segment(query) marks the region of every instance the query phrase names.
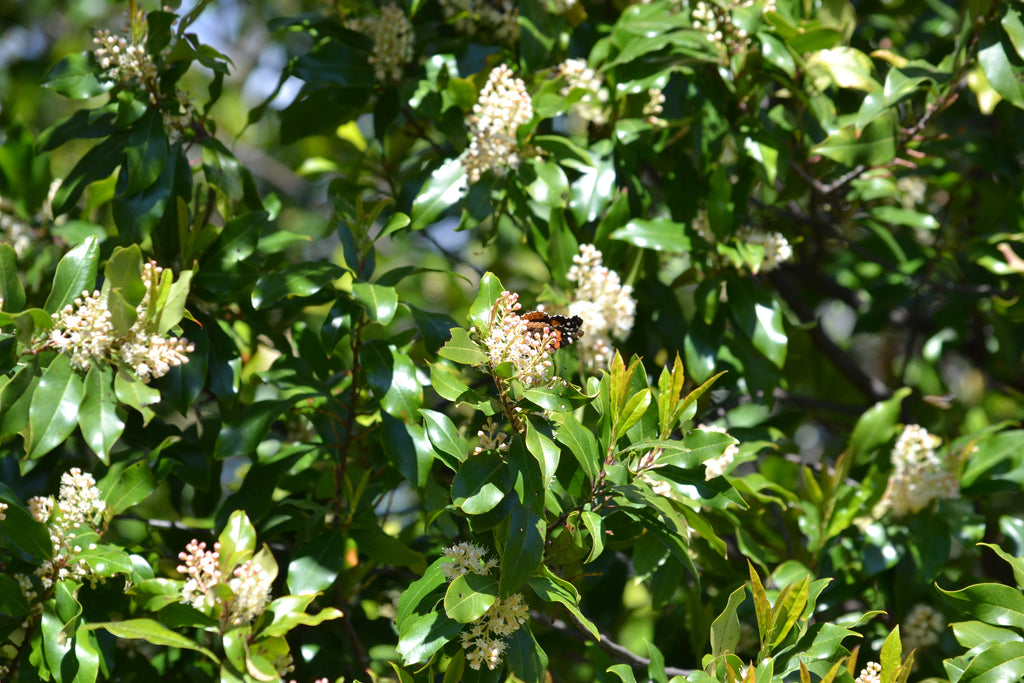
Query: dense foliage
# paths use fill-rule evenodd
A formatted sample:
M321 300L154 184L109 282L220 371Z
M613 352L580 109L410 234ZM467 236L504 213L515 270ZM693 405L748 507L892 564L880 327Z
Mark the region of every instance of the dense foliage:
M619 0L415 0L141 6L130 4L19 2L0 7L0 623L0 679L7 681L334 681L798 681L1015 680L1024 675L1024 363L1022 158L1024 124L1024 4L990 0Z

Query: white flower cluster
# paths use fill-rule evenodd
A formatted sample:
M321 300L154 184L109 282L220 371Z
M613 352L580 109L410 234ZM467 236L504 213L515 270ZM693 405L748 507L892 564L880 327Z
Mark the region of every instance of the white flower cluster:
M580 341L580 356L584 364L591 370L607 367L614 354L612 339L624 339L632 329L635 320L636 302L632 295L632 286L622 284L617 273L602 265L603 254L591 244L581 244L566 278L576 284L569 307L569 314L581 317L586 323L586 335Z
M97 46L92 52L96 62L104 72L104 76L109 82L141 85L150 92L150 100L155 103L158 74L151 55L147 51L144 45L130 43L125 37L111 34L107 29L94 31L93 43Z
M207 544L193 539L178 556L183 563L177 567L177 571L188 576L181 590L181 602L201 611L214 608L220 603L224 605L224 618L227 624L238 625L250 623L264 612L269 601L273 578L250 560L236 566L230 573L232 577L226 582L231 591L232 597L225 599L222 593L212 590L215 585L223 583L224 571L221 566L220 543L214 543L212 550L207 550Z
M72 468L61 476L60 490L56 501L51 497L32 497L28 502L30 513L36 521L47 524L53 551L51 559L44 562L35 572L45 589L51 588L55 581L67 579L87 580L95 584L99 579L84 560L74 558L84 549L74 541L81 530L100 532L102 528L101 514L106 508L92 475L77 468ZM87 548L95 549L97 544L91 543Z
M495 451L499 453L503 453L508 452L509 446L507 439L507 434L501 430L498 424L494 421L492 417L488 417L484 424L482 429L477 432L477 435L480 439L480 444L473 450L473 455L477 455L486 451Z
M498 598L483 616L471 623L460 635L463 648L468 651L466 656L471 668L478 671L484 664L492 671L499 665L506 646L505 639L513 634L524 623L528 620L529 612L522 593L517 593L504 600ZM455 561L440 566L448 582L470 572L487 576L497 564L493 558L488 557L485 550L476 544L463 542L444 550L444 555Z
M10 243L18 256L23 255L30 245L34 237L34 231L32 226L18 215L16 206L8 199L0 197L0 240Z
M50 345L59 352L71 354L71 364L79 370L86 371L96 362L100 362L110 356L114 340L113 333L112 313L108 309L106 303L101 297L101 293L97 290L90 294L86 290L74 301L74 305L69 304L52 316L56 323L49 337Z
M510 45L518 42L520 35L518 3L510 0L440 0L446 20L453 22L457 30L471 36L480 30L486 34L489 40Z
M855 683L880 683L881 679L880 675L881 671L881 665L877 662L868 662L865 667L860 673L860 675L855 679Z
M754 274L762 271L767 272L773 270L783 263L793 258L793 250L787 239L780 232L769 232L753 229L741 230L738 237L748 244L763 247L763 256L761 262L753 265L751 269Z
M413 25L400 7L392 2L382 7L378 15L352 19L347 22L348 28L363 34L373 42L373 51L368 60L374 68L374 76L381 81L400 81L406 64L413 58L414 32Z
M502 64L492 69L468 121L472 138L462 161L467 170L469 183L476 183L488 169L500 176L504 175L508 167L517 168L519 163L517 132L519 127L533 119L532 101L522 80L515 77L508 65Z
M273 579L250 560L234 568L233 576L228 583L234 596L229 605L229 623L236 625L250 623L264 611L269 603Z
M570 58L561 63L558 68L558 74L566 80L566 85L559 92L564 97L568 97L573 91L578 89L583 91L581 98L572 106L571 113L583 120L595 123L599 125L607 122L607 115L606 108L609 97L609 92L602 84L602 79L587 64L586 60Z
M552 0L552 4L554 12L559 14L567 12L578 4L578 0Z
M644 107L642 112L648 123L654 124L665 123L659 118L664 110L664 105L666 98L661 88L649 88L648 93L649 101Z
M6 518L6 511L9 507L7 503L0 502L0 521L4 521Z
M558 336L551 330L546 328L540 335L529 332L527 321L517 313L521 306L518 302L518 294L503 291L492 308L490 317L488 335L483 341L488 350L489 363L492 369L503 363L511 363L516 371L516 375L526 387L545 385L554 378L553 367L550 355Z
M891 453L893 468L885 493L875 514L891 511L897 517L919 512L934 500L956 498L959 494L959 479L952 469L953 464L937 454L935 450L942 440L918 425L906 425Z
M180 559L185 563L178 566L177 571L188 576L182 589L182 603L187 604L198 610L202 610L216 605L216 597L210 590L214 585L221 583L222 575L220 568L219 556L220 544L215 542L212 550L207 550L206 543L194 539L186 545L186 550L178 554Z
M441 569L447 581L451 582L458 577L471 573L486 575L498 564L495 559L488 557L486 550L476 544L467 542L462 542L444 549L443 554L454 562L442 564Z
M935 645L939 642L939 636L945 630L946 622L941 613L923 602L914 606L900 624L900 632L901 640L904 650L919 649Z
M710 459L704 462L706 470L705 478L707 482L716 477L722 476L732 464L739 451L739 445L734 443L729 445L721 455ZM696 428L703 431L727 434L725 429L719 426L699 424Z
M53 315L55 325L49 336L49 345L58 351L71 354L71 365L85 372L94 364L117 359L129 366L144 382L163 376L172 368L188 362L187 354L195 350L187 340L155 334L150 310L151 292L156 289L162 269L153 263L146 263L141 277L146 287L146 294L136 308L136 320L123 338L114 334L113 318L105 299L98 290L90 294L85 290L79 298Z

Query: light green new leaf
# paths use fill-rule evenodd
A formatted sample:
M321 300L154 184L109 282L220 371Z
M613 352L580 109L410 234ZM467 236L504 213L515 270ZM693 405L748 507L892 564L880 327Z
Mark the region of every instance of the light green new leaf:
M342 617L343 613L338 609L331 607L324 608L316 614L307 614L306 610L310 604L317 596L317 594L289 595L278 598L268 604L265 614L272 617L269 624L260 629L259 636L282 637L298 625L315 626L325 621Z
M213 653L192 640L168 628L154 619L139 618L113 622L105 622L88 624L89 629L102 628L119 638L144 640L152 644L180 649L187 649L199 652L215 662L219 662L218 657Z
M507 465L497 452L487 451L471 457L462 464L452 481L452 503L470 515L482 514L491 510L498 505L512 487Z
M256 530L243 510L235 510L231 514L225 527L219 536L221 567L233 568L238 564L250 559L256 547Z
M465 329L457 327L451 329L452 336L438 352L439 356L463 365L476 366L485 365L488 361L488 357L478 344L471 339Z

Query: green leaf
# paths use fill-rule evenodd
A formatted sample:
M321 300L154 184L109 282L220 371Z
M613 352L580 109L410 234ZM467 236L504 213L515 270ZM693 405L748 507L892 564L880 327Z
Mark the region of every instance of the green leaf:
M420 230L429 226L448 208L461 201L467 186L467 175L465 166L457 159L450 159L432 173L431 177L426 181L414 201L410 216L412 230Z
M463 365L480 366L488 363L488 356L475 341L470 338L468 333L464 328L456 327L451 329L452 337L438 352L439 356Z
M585 563L590 563L597 559L603 553L605 531L603 518L595 512L586 510L581 512L581 518L591 537L592 547L591 551L585 561Z
M389 351L392 362L390 385L387 390L381 398L381 408L393 416L403 420L412 420L423 403L423 394L418 375L418 369L410 356L390 346Z
M755 348L778 368L782 369L785 364L788 341L783 325L783 313L778 300L757 291L750 280L733 279L729 281L730 314L738 326L751 341Z
M891 439L896 429L896 424L899 417L901 403L912 391L905 387L896 391L890 399L877 403L866 411L858 420L851 435L848 449L854 458L855 462L863 463L873 450Z
M398 300L397 291L392 287L387 287L375 284L357 282L352 285L353 297L363 308L370 320L385 325L391 322L397 310Z
M736 612L746 597L746 588L742 586L732 592L725 608L722 612L712 623L710 633L711 655L717 658L734 651L740 639L741 634L740 623Z
M573 414L563 413L556 416L558 428L555 434L555 439L569 448L571 452L590 481L595 482L599 477L603 456L599 450L598 443L592 430L585 428Z
M537 461L540 467L542 480L545 487L549 486L556 472L560 458L560 450L553 441L539 430L538 430L532 421L527 424L526 441L527 450Z
M0 244L0 297L3 301L3 312L19 312L24 308L26 301L25 290L20 279L16 253L13 247L5 242Z
M469 450L466 440L458 434L458 430L450 418L439 412L420 408L419 413L422 417L430 441L437 450L450 456L460 462L466 460Z
M469 323L478 330L482 337L488 330L491 322L491 313L495 303L504 290L502 283L493 273L487 272L482 276L477 295L469 309Z
M400 632L404 632L404 625L411 620L431 612L440 596L438 589L447 583L441 566L452 561L446 556L442 556L433 562L419 579L412 582L399 596L397 611L395 617L395 622Z
M961 676L959 681L1019 681L1024 674L1024 643L1014 642L993 643L976 654Z
M479 618L493 605L497 598L498 590L497 582L490 576L470 572L454 579L448 587L444 599L444 608L448 617L463 624L472 622Z
M547 679L549 658L534 637L528 626L524 624L513 633L506 641L506 648L504 654L510 670L514 675L516 680L526 683L544 683Z
M447 643L453 639L463 628L463 624L448 617L440 610L427 613L412 619L407 620L404 627L400 627L400 636L396 651L407 666L426 660Z
M256 531L245 512L241 510L235 510L230 516L227 523L217 539L220 544L220 566L230 571L237 565L251 558L256 548Z
M426 563L422 554L410 548L408 544L388 534L375 523L369 524L354 524L350 529L350 537L356 542L359 552L364 554L381 566L396 567L407 567L418 573L426 570Z
M345 547L345 539L341 529L335 527L327 530L312 539L299 550L288 566L287 581L288 590L294 594L311 595L324 591L333 584L344 567Z
M504 600L517 590L532 576L543 559L546 534L545 522L527 507L516 504L509 519L508 533L504 546L501 564L501 574L499 584L499 594Z
M152 644L180 649L194 650L201 653L215 662L219 662L218 658L210 651L188 638L168 628L159 622L151 619L141 618L110 622L102 622L89 624L87 628L92 629L103 628L118 638L144 640Z
M170 156L170 148L162 122L162 115L156 109L151 109L130 128L124 152L125 156L124 170L127 174L127 182L122 192L126 195L134 195L149 187L161 176Z
M267 606L265 614L271 618L268 624L261 629L260 633L261 637L284 637L290 631L298 626L315 626L325 621L343 617L342 611L332 607L327 607L314 614L308 614L306 610L317 595L312 593L307 595L288 595L271 601Z
M346 274L345 268L326 261L309 261L290 265L280 271L271 272L261 277L257 282L251 297L253 306L258 309L273 307L294 298L306 298L330 289L332 283Z
M1024 61L1014 48L1009 38L996 22L988 22L982 27L980 35L980 48L977 55L978 61L989 83L998 94L1017 108L1024 108Z
M821 155L847 166L865 165L870 166L882 166L892 161L896 153L896 128L894 116L889 112L871 121L862 131L858 131L854 125L845 126L829 136L823 141L812 148L811 153Z
M109 178L123 161L124 157L123 151L126 139L124 133L117 133L103 140L83 156L63 180L60 187L54 197L52 209L54 217L66 214L77 202L87 187L93 182Z
M68 55L55 65L47 76L45 85L53 90L74 100L84 100L101 94L112 88L114 84L109 82L101 82L95 77L94 66L90 52L83 52Z
M512 488L507 465L497 452L486 451L470 457L461 465L452 482L452 503L467 514L474 515L482 514L495 508Z
M1001 584L986 583L973 585L957 591L948 591L938 588L948 602L964 612L986 623L998 626L1011 626L1018 629L1024 628L1024 597L1020 590Z
M95 285L98 272L99 242L95 237L88 237L84 242L67 253L58 263L52 289L43 307L46 312L52 314L70 304L85 291L92 293Z
M539 598L548 602L555 602L564 605L584 628L596 638L600 640L600 634L595 624L585 617L579 609L579 594L572 584L551 572L545 565L541 565L542 569L541 573L529 579L528 584L530 588Z
M452 402L456 402L471 389L463 382L459 373L447 364L442 362L429 363L430 369L431 387L443 398Z
M686 234L684 225L667 218L657 219L635 219L630 221L624 226L614 231L609 237L614 240L619 240L640 248L679 253L689 252L691 248L690 240Z
M255 452L257 448L264 440L274 422L288 410L301 401L315 397L311 394L295 394L284 400L259 401L247 407L243 413L226 421L217 437L213 453L215 458L222 459L234 456L244 456Z
M113 464L105 475L98 483L102 498L106 505L105 513L112 516L121 513L147 499L152 492L157 488L157 483L147 461L140 460L135 462L122 461Z
M83 393L77 421L87 444L105 464L109 464L110 451L117 442L124 430L125 423L118 414L119 408L113 388L113 373L110 368L93 365L86 374Z
M26 448L29 458L38 458L52 450L68 438L77 424L79 407L84 393L83 381L80 375L72 369L68 357L63 354L57 356L43 372L32 398L29 410L28 433L26 437Z

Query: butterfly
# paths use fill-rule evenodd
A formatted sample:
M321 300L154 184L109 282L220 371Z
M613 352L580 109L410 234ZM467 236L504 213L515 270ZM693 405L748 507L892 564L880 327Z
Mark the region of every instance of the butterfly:
M551 344L554 350L573 344L585 334L582 328L583 320L580 316L568 316L552 314L542 311L531 311L520 316L527 321L527 332L537 337L541 336L545 328L549 329L553 339Z

